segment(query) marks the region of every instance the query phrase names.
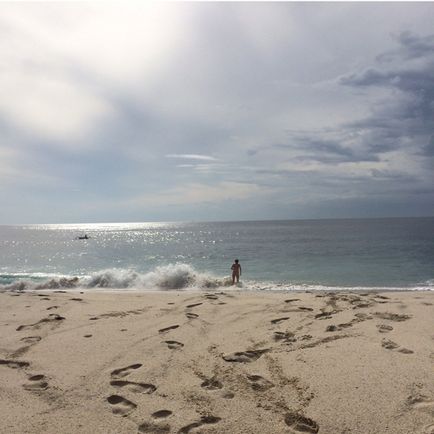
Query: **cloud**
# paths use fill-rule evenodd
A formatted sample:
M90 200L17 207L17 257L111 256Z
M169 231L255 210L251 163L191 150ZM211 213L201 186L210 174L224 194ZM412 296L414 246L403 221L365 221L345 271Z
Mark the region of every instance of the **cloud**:
M214 157L206 155L194 154L169 154L165 156L167 157L165 158L184 159L192 160L207 161L218 161L218 159Z
M292 216L291 203L298 202L301 217L303 203L341 197L360 197L407 188L414 192L430 188L434 148L433 127L433 7L422 3L359 4L249 3L148 3L144 4L49 3L4 3L0 5L0 131L2 154L0 177L17 186L13 191L3 186L1 204L8 203L11 217L22 195L32 196L36 202L57 203L58 219L81 215L93 218L141 219L144 213L164 219L217 216ZM42 182L48 173L53 181Z
M417 155L424 155L430 158L434 128L434 77L432 72L434 68L434 35L422 37L406 32L397 39L400 44L400 48L394 51L394 57L399 61L396 65L380 64L373 68L346 76L339 79L342 85L358 89L368 89L374 87L389 89L391 93L389 98L382 104L374 108L370 116L348 124L345 128L359 131L363 140L366 150L377 154L377 155L398 149L406 149L409 162ZM418 59L417 63L410 62L414 58Z
M284 143L272 145L273 149L286 151L289 159L280 162L275 169L326 174L333 172L335 176L363 176L375 180L393 178L398 183L400 173L403 183L410 176L422 180L433 180L425 165L426 161L423 156L430 157L432 153L434 122L434 78L432 74L434 67L434 36L421 37L406 33L396 40L405 48L393 51L400 61L397 65L379 64L373 67L341 77L338 82L340 86L348 87L358 90L369 90L374 87L387 89L390 93L382 94L382 100L370 105L370 114L360 119L315 131L289 131ZM418 57L418 62L414 64L408 60ZM379 173L388 175L379 177ZM414 55L408 54L413 49Z
M434 35L420 36L409 31L404 31L395 36L396 39L400 46L398 49L387 51L377 56L376 59L381 62L389 62L393 60L403 58L406 60L424 57L434 54Z
M57 147L63 146L70 150L78 148L94 147L98 143L85 139L98 126L117 117L117 108L111 96L117 92L127 92L138 87L142 97L151 89L159 70L178 43L181 26L188 21L188 16L175 5L151 3L144 5L125 5L71 4L53 3L44 5L11 3L1 5L0 30L2 34L0 40L2 97L0 101L0 114L17 129L21 129L41 139L57 143Z
M267 193L267 189L256 184L252 183L243 183L237 182L225 181L214 185L209 185L193 183L189 183L160 192L157 194L146 194L134 199L133 202L142 206L167 206L201 204L215 204L230 201L242 201L250 198L254 196Z

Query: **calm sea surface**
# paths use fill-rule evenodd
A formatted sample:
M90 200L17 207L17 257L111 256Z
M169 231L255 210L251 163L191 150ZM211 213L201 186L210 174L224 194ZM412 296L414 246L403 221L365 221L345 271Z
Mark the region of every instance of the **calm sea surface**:
M0 289L57 288L64 286L95 288L157 288L208 287L224 285L234 259L238 257L243 268L242 281L245 288L275 289L296 288L305 289L376 287L411 289L434 289L434 218L410 218L404 219L293 220L287 221L180 223L136 223L55 225L0 226ZM85 241L77 238L85 234L91 237Z

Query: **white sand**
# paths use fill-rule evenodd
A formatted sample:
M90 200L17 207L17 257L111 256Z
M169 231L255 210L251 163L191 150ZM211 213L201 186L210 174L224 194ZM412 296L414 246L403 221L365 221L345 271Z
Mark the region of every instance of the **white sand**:
M108 293L49 293L0 294L0 433L7 433L220 433L267 433L393 434L434 433L434 292L346 293L315 293L241 292L228 290L210 297L204 292Z

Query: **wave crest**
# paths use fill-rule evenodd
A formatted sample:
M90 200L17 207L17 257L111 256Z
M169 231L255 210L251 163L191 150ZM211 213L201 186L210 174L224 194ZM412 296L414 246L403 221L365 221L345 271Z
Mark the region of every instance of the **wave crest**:
M96 288L119 289L164 289L168 290L172 289L195 288L217 288L221 286L227 286L231 284L230 278L218 278L208 274L197 272L191 265L179 263L156 267L153 271L146 273L140 273L130 269L108 269L97 272L89 276L79 277L71 277L59 276L41 281L40 274L38 274L38 281L33 280L31 275L27 274L25 278L21 276L17 275L14 281L5 285L0 285L0 289L11 291L34 290L71 288L81 288L86 289Z

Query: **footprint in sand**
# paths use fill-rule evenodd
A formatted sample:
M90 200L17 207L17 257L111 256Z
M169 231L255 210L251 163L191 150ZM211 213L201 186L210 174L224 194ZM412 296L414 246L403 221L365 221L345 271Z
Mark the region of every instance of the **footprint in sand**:
M164 410L160 410L153 413L152 414L151 416L156 419L161 419L169 417L171 414L172 416L172 411L163 409Z
M0 359L0 365L5 365L13 369L16 369L28 367L30 365L28 362L15 360L10 360Z
M397 351L404 354L412 354L415 352L411 350L406 348L401 348Z
M183 347L184 347L184 345L183 343L171 340L167 340L169 341L164 341L167 345L169 349L179 349Z
M274 319L270 321L273 324L277 324L284 321L289 319L289 317L283 317L275 319Z
M206 379L201 383L201 387L207 390L218 390L223 388L223 384L220 381L213 377L213 378Z
M198 318L199 316L198 314L187 312L186 315L187 318L192 319Z
M186 308L191 308L202 305L204 303L200 302L199 303L191 304L186 306Z
M290 303L296 301L300 301L300 299L296 298L290 298L292 299L288 299L283 302L288 303Z
M114 378L121 378L126 376L130 374L132 371L137 369L141 367L143 365L139 363L136 363L123 368L119 368L114 370L111 372L111 376Z
M145 422L138 427L138 432L141 433L163 434L166 434L170 433L171 429L170 425L166 424L157 424L153 423Z
M274 387L274 384L261 376L257 375L247 375L247 378L253 390L258 391L264 391Z
M294 333L290 332L285 332L275 331L273 337L275 341L279 341L283 340L286 342L295 342L296 340Z
M89 338L92 337L92 334L88 334L84 335L85 338Z
M18 331L31 328L35 328L37 329L39 328L41 324L48 323L59 322L63 320L65 320L65 318L57 314L49 314L49 318L44 318L37 322L33 324L27 325L20 325L16 330Z
M305 307L298 307L298 310L303 311L311 311L315 310L313 308Z
M374 313L374 315L379 318L383 319L388 320L399 322L405 321L411 318L411 316L409 315L404 314L400 314L385 312L378 312Z
M318 314L315 315L315 319L322 319L320 320L328 319L332 318L331 314L337 313L335 312L329 312L325 311L327 312L322 312Z
M20 341L30 344L34 344L38 342L42 339L40 336L29 336L21 339Z
M304 432L316 434L319 430L319 427L317 423L311 419L296 413L288 413L285 417L285 423L291 428L295 431L300 432Z
M178 434L186 434L193 430L193 429L202 427L204 425L214 424L218 423L221 419L220 417L212 416L202 416L200 420L201 421L194 422L181 428L178 432Z
M236 352L228 355L222 356L223 359L228 362L249 363L255 361L265 353L269 351L269 349L264 349L262 350L254 350L242 352Z
M383 339L382 344L381 344L384 348L393 350L399 347L399 345L392 341L387 339Z
M158 329L159 333L163 333L171 330L176 329L180 326L178 325L172 325L174 326L170 326L159 330Z
M380 324L376 326L378 327L377 328L380 333L387 333L393 330L393 327L389 325L384 324Z
M133 392L139 393L150 394L156 391L157 387L152 384L143 383L126 381L120 380L114 380L110 382L110 386L111 385L115 387L124 388Z
M48 388L48 384L43 374L36 374L38 375L33 375L28 378L29 382L23 385L24 389L31 391L38 391L45 390Z
M341 323L336 326L340 329L343 329L351 327L353 327L353 323L352 322L349 322L345 323Z
M203 297L210 300L217 300L218 298L218 296L213 294L207 294Z
M56 305L55 306L51 306L46 308L46 310L58 309L60 307Z
M407 404L412 407L415 408L421 409L430 408L434 408L434 401L429 399L429 397L425 395L419 394L415 394L417 395L412 395L407 398Z
M370 301L364 300L365 301L357 300L353 300L349 302L353 305L353 309L364 308L372 307L375 302L374 301Z
M124 416L126 416L134 410L137 406L136 404L118 395L112 395L107 398L108 403L111 405L112 412L117 415Z
M399 346L397 343L387 339L383 339L382 343L382 347L383 347L390 350L394 350L400 347ZM397 351L404 354L412 354L415 352L411 350L406 348L401 348L397 350Z
M418 392L408 396L406 404L410 407L422 411L427 411L432 413L434 409L434 401L427 396ZM425 434L434 434L434 424L431 424L424 427L422 433Z

